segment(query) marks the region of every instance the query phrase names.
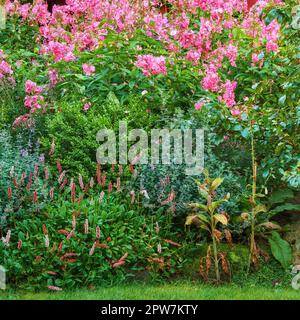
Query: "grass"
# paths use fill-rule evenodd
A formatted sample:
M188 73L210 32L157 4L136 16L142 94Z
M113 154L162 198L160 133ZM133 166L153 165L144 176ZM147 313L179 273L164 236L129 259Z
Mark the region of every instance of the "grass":
M233 285L228 285L217 287L201 284L182 282L177 283L158 285L151 285L137 284L133 285L99 288L95 290L80 290L61 292L41 292L37 293L25 292L16 292L10 291L0 293L0 300L14 299L31 300L121 300L300 300L300 291L293 290L292 288L266 288L254 286L244 287Z

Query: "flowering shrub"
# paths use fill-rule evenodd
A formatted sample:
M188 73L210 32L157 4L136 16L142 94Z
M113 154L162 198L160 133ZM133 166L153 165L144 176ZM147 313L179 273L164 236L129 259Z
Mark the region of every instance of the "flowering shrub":
M176 65L183 71L188 62L191 62L196 74L197 69L202 71L198 73L199 81L203 89L218 94L218 98L230 108L237 104L234 93L238 84L222 77L229 73L224 72L228 64L232 67L236 67L237 59L240 54L240 34L245 34L248 46L255 47L248 60L257 61L257 54L265 50L266 54L277 51L280 32L280 26L276 19L267 25L261 14L263 8L267 6L269 2L261 1L249 11L245 1L221 1L217 2L203 1L169 1L172 5L171 13L167 16L161 14L156 5L156 1L130 2L126 0L115 2L95 0L91 1L68 1L66 6L54 7L52 16L48 12L46 6L42 1L38 1L33 5L21 5L16 1L7 3L8 12L13 17L18 16L24 21L32 25L39 25L37 40L40 44L40 53L52 56L55 62L64 61L72 64L83 52L99 50L111 32L126 33L124 44L137 33L142 31L149 40L156 39L165 55L156 56L149 54L137 55L135 65L142 70L145 76L161 74L167 75L166 63ZM82 67L85 74L90 75L95 72L95 67L85 62ZM284 5L280 0L272 0L270 5ZM200 21L196 21L200 13ZM140 46L139 50L147 49ZM233 111L236 116L238 111Z
M13 75L13 71L11 66L10 64L6 62L4 53L1 49L0 52L0 81L3 83L5 80L6 79L13 83L14 80L12 76Z

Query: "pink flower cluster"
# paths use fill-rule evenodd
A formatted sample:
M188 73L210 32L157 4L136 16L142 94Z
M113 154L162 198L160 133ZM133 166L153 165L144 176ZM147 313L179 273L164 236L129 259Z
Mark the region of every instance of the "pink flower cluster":
M34 113L37 109L41 109L44 104L44 98L41 94L43 91L43 87L39 86L34 82L28 79L25 83L25 91L27 94L25 97L24 104L26 108L30 110L31 113Z
M50 82L50 87L54 87L58 82L59 80L59 76L57 70L53 69L49 69L48 72L48 74Z
M27 128L31 127L32 123L31 118L30 119L31 114L27 113L27 114L22 115L16 118L13 123L13 128L15 128L23 125L27 127Z
M54 57L54 61L57 62L63 60L66 62L74 61L76 58L73 53L74 47L73 45L66 45L66 44L55 41L50 41L48 45L43 47L42 52L45 53L51 53Z
M165 57L163 56L156 57L151 55L139 55L137 59L136 66L141 69L146 77L151 77L149 76L161 74L165 75L167 74L167 70L165 62Z
M166 61L182 62L186 66L186 61L190 61L194 66L199 68L199 82L204 89L218 94L220 101L224 102L228 107L233 108L236 104L235 94L236 82L222 79L219 75L236 66L239 53L239 38L234 36L232 30L240 30L248 35L249 46L253 45L253 51L250 55L249 64L263 66L264 60L263 55L256 52L269 53L278 50L278 41L280 34L280 24L275 20L267 25L264 18L263 9L268 5L280 5L284 3L280 0L268 0L260 1L248 11L247 0L168 0L176 14L164 15L159 8L159 1L155 0L132 1L128 0L67 0L67 6L55 6L52 15L48 13L46 3L41 0L36 0L33 5L26 4L22 5L17 1L7 1L7 10L9 14L19 16L30 24L39 28L39 33L37 40L40 44L40 53L52 56L55 62L63 61L68 62L75 61L81 52L94 50L101 47L108 33L112 30L118 33L123 32L126 40L135 34L135 30L140 30L163 45L171 57L146 54L138 55L135 66L141 69L144 75L148 77L167 74ZM39 97L43 101L43 96L29 96L26 100L26 108L40 108ZM88 76L95 74L95 66L85 63L82 67L83 72ZM0 80L5 72L11 75L9 65L2 61L0 56ZM58 80L57 72L49 71L50 87L55 85ZM89 104L83 109L88 110ZM216 38L221 39L217 43Z
M221 102L222 101L230 108L236 105L235 96L235 90L237 86L237 82L235 81L233 81L227 80L225 84L223 85L224 93L220 98Z
M83 72L88 76L93 75L95 72L95 66L88 64L86 64L86 63L82 65Z
M25 83L25 92L31 94L37 94L42 93L43 89L41 86L39 86L34 82L30 80L27 80Z
M11 66L5 59L6 57L3 51L1 49L0 51L0 82L6 79L10 82L14 82L14 80L12 76L13 75L13 71Z

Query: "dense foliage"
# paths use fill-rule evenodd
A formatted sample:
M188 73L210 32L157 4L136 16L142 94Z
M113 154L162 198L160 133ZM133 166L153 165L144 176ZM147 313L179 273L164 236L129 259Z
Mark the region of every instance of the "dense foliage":
M190 266L193 243L207 246L201 252L200 274L207 280L215 275L218 281L230 279L237 259L230 249L216 250L221 242L238 243L249 247L248 271L262 259L268 260L270 253L286 271L292 264L291 246L283 239L287 224L282 215L293 213L299 214L300 168L300 134L299 130L300 108L300 32L292 11L299 1L261 0L249 10L246 1L230 0L143 0L67 0L65 6L54 6L51 14L44 1L6 1L5 5L7 13L6 26L0 30L0 220L0 263L8 269L8 277L10 285L58 290L69 287L115 283L133 276L163 278L178 275ZM149 132L154 128L205 129L205 173L196 177L185 176L183 165L174 164L110 166L96 163L97 132L104 128L118 131L120 121L126 120L129 129L141 128Z

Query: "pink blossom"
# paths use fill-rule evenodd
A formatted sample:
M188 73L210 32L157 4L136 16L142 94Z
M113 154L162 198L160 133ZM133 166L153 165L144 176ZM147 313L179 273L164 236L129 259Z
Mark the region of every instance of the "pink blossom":
M23 124L28 125L29 123L30 118L30 114L26 113L28 114L24 114L16 118L13 123L13 128L20 126Z
M166 75L167 71L165 63L165 57L163 56L156 57L151 55L139 55L136 64L136 66L142 70L145 76L149 77L153 75L156 75L161 74Z
M24 105L27 109L31 109L33 113L36 109L41 109L44 101L44 97L40 95L28 96L29 95L25 96Z
M88 64L83 64L82 67L84 73L88 76L89 76L95 73L95 66Z
M228 107L233 107L236 103L235 98L235 94L234 92L237 86L237 82L235 81L233 81L227 80L223 87L225 91L221 99L225 102Z
M239 49L235 46L231 44L229 44L227 48L225 50L225 55L229 60L232 66L236 66L236 62L235 62L237 58L238 50Z
M213 92L218 91L220 82L221 80L217 73L213 71L208 71L206 75L203 79L202 81L202 85L203 89L213 91Z
M11 67L6 61L2 60L1 62L0 60L0 75L1 73L6 74L11 74L9 75L13 74L12 68Z
M87 103L85 103L83 109L84 112L87 112L91 106L91 103L89 102Z
M73 229L76 229L77 221L76 222L76 217L74 214L72 217L72 225ZM74 183L73 184L74 186Z
M278 44L276 42L272 41L268 41L266 47L267 52L276 52L278 49Z
M48 74L51 86L55 86L57 84L58 80L58 74L57 70L53 69L49 69Z
M132 189L132 191L130 191L131 200L131 204L134 204L135 200L135 193Z
M90 188L93 188L94 184L94 179L95 178L91 177L90 182Z
M63 60L67 62L75 60L75 55L74 57L73 51L74 47L72 45L70 46L61 43L56 41L50 41L48 45L46 47L44 52L51 53L54 55L55 62L57 62Z
M231 113L233 116L237 116L241 114L241 111L237 109L231 109Z
M252 62L255 63L259 62L260 58L259 60L259 55L257 53L253 53L252 56Z
M25 83L25 89L26 93L32 93L37 94L42 92L43 90L44 89L40 86L36 86L38 85L34 82L30 80L27 80Z
M25 5L21 5L19 8L19 12L20 16L24 19L22 20L26 20L29 16L30 11L31 7L30 4L23 4Z
M199 102L194 105L194 106L196 110L201 110L204 105L204 102Z
M186 54L186 59L191 61L195 64L197 63L201 56L201 53L198 51L188 51L187 56Z

